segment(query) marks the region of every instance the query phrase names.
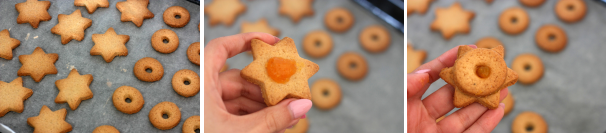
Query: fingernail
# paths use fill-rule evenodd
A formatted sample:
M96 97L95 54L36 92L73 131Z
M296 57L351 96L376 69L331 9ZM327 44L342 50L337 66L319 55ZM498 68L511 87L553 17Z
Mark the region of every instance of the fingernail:
M298 99L300 100L296 100L289 103L288 107L290 111L292 116L294 116L291 118L299 118L305 115L310 109L312 105L312 104L311 100L307 99Z
M421 69L423 70L419 70L414 73L417 74L426 73L430 71L430 69Z
M295 125L287 127L287 129L289 129L293 127Z
M504 108L505 106L505 104L504 103L500 103L499 106Z
M477 48L477 46L472 44L473 45L468 45L468 46L473 48Z
M274 36L275 41L276 43L279 42L280 39L279 38Z
M303 119L306 118L306 114L305 114L299 119Z

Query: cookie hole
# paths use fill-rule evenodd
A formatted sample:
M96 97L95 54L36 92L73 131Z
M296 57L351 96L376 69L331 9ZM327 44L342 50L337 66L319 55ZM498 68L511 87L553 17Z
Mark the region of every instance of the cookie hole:
M126 98L125 101L127 103L131 103L132 102L130 98Z
M377 35L373 34L371 37L372 40L374 41L378 41L378 39L379 39Z
M152 73L152 69L150 68L148 68L144 70L148 73Z
M184 83L186 85L190 85L190 81L189 80L185 80Z
M349 65L349 66L351 69L355 69L357 66L358 65L354 62L350 62Z
M315 41L315 46L318 47L322 46L321 45L321 42L318 40Z
M176 20L177 19L180 19L182 17L179 15L175 15Z
M166 39L163 39L163 43L167 44L168 43L170 42Z
M567 9L570 11L574 10L574 6L572 5L567 5Z
M168 119L170 117L165 113L163 113L162 116L163 119Z
M518 20L517 17L512 17L511 19L511 23L516 24Z
M531 125L527 125L529 126L526 126L526 131L528 132L532 132L534 129L535 128Z
M341 18L340 16L336 18L338 23L343 23L343 21L344 21L342 17Z
M193 131L196 133L200 133L200 129L198 128Z
M548 37L549 41L554 41L556 38L557 37L553 34L549 34Z
M525 72L526 71L530 71L531 70L531 66L528 64L527 63L524 67Z
M329 96L329 92L328 89L323 89L322 93L324 94L322 95L326 97Z
M491 72L490 68L484 65L479 65L481 66L477 66L476 69L476 75L481 78L485 78L489 77Z

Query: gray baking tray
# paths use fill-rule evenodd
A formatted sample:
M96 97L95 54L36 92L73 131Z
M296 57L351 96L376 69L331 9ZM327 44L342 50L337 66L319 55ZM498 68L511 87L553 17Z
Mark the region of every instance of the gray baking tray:
M288 37L293 38L297 47L300 56L316 63L320 66L320 70L308 80L311 86L319 78L331 78L340 84L343 96L340 104L332 110L323 111L313 107L307 114L310 123L309 132L403 132L403 99L403 87L404 49L403 34L395 29L352 1L338 0L323 1L319 0L313 2L314 15L310 17L303 17L299 23L293 23L289 17L278 14L279 2L274 0L265 0L249 1L243 0L247 7L246 12L239 16L231 27L222 24L212 27L206 21L204 24L206 42L216 38L240 33L240 26L243 21L255 22L261 18L266 18L270 25L280 30L279 38ZM336 62L339 56L346 51L354 51L364 55L369 65L369 71L365 78L358 82L349 81L341 77L336 70ZM376 54L367 53L360 45L358 38L359 33L365 26L376 24L384 26L391 35L391 44L385 52ZM303 51L302 40L306 34L313 30L323 30L329 32L333 39L334 46L332 52L324 58L318 59L311 58ZM344 7L351 11L355 18L354 26L345 33L335 33L326 28L323 22L325 13L335 7ZM253 61L252 56L243 53L226 60L231 68L241 69ZM209 4L211 0L207 0L203 3Z
M14 56L12 60L0 59L0 81L9 82L17 77L17 71L22 65L19 61L18 56L31 54L35 47L41 47L47 53L59 53L59 58L55 64L59 74L46 75L40 83L34 82L30 76L22 76L24 87L32 89L34 94L24 102L25 107L22 113L10 112L0 118L0 122L18 132L33 132L33 127L27 125L27 118L38 116L43 105L47 105L53 111L63 108L67 109L66 121L71 124L73 128L72 132L91 132L97 127L103 125L112 125L122 132L180 132L184 121L189 117L195 115L200 115L200 94L186 98L177 94L172 88L171 81L175 72L182 69L189 69L199 73L199 67L187 60L186 51L189 45L200 40L198 28L199 18L199 6L183 0L151 1L148 8L155 16L151 19L145 19L141 27L137 27L131 22L120 22L121 13L116 9L116 3L123 0L109 0L110 8L98 8L93 14L89 14L84 7L75 7L72 0L51 0L51 6L48 11L53 19L41 22L38 28L34 29L28 24L17 24L16 19L18 15L14 5L24 1L18 0L1 0L0 5L0 29L10 29L10 36L21 41L20 46L13 50ZM76 68L80 74L93 74L94 80L89 87L95 96L91 99L82 101L78 108L72 112L67 103L59 104L53 102L59 92L54 83L57 80L66 78L72 68ZM111 62L107 64L100 56L90 56L90 50L94 44L91 38L92 34L104 34L109 27L113 27L118 34L130 35L130 39L126 44L129 55L117 57ZM66 45L61 44L60 36L51 33L50 29L58 23L57 14L70 14L80 8L83 17L93 20L92 26L85 30L85 38L81 41L72 40ZM153 106L163 101L174 102L181 110L182 114L180 124L172 129L163 131L152 126L148 119L148 113ZM140 112L129 115L116 110L111 99L114 89L124 85L136 87L143 95L145 102L144 106ZM160 61L165 69L163 78L155 82L144 82L137 79L132 72L135 62L144 57L152 57ZM159 29L170 29L176 32L179 37L180 43L179 47L174 53L164 54L155 51L151 46L151 35ZM181 6L189 10L190 16L190 21L184 28L171 28L163 22L162 14L169 6Z
M595 1L585 0L587 12L583 20L570 24L560 21L553 10L557 1L549 0L538 7L534 8L527 7L514 0L497 0L490 4L483 1L460 1L463 9L475 11L475 18L470 22L471 30L469 34L458 34L449 40L444 40L439 32L430 31L429 25L435 18L435 10L439 7L447 7L455 2L452 0L435 1L431 4L427 13L423 15L413 14L408 17L407 38L416 49L427 50L428 55L425 62L435 59L449 49L461 44L472 44L483 37L490 36L498 38L504 45L506 53L504 58L509 67L516 56L523 53L531 53L540 57L545 67L542 79L531 85L523 85L519 83L509 87L515 99L515 105L512 111L502 119L493 132L510 132L513 119L520 113L524 111L533 111L539 113L545 119L549 126L549 132L554 133L585 132L606 132L604 125L606 121L604 95L606 95L606 82L604 82L606 71L603 67L606 63L604 59L606 47L602 42L606 42L606 20L604 15L606 11L605 6ZM549 53L544 51L537 46L534 39L536 31L544 24L556 24L566 31L568 43L565 49L558 53ZM524 32L518 35L509 35L500 30L498 23L498 18L502 11L515 6L521 7L527 12L530 18L530 24ZM446 83L442 80L438 80L429 88L424 97L428 96Z

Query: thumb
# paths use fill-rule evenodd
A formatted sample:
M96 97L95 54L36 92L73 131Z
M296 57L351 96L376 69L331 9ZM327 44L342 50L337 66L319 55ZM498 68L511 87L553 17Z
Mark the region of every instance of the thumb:
M299 119L305 115L310 109L312 105L311 100L307 99L287 99L274 106L268 107L252 114L246 115L250 117L250 122L254 122L253 132L275 132L283 130L291 126L291 122Z
M428 71L429 73L430 69L421 69L423 70L418 70L412 73L407 74L407 96L409 97L413 96L417 96L417 95L421 96L424 94L426 90L429 86L429 78Z

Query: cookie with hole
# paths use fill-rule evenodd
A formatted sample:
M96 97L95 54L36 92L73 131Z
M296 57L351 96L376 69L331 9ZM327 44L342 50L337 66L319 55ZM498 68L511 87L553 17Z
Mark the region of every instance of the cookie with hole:
M359 40L362 47L367 51L371 53L379 53L385 51L390 45L391 41L391 37L388 31L383 27L379 25L370 25L365 28L360 32L359 36Z
M196 116L192 116L186 119L183 125L182 129L182 133L196 133L196 130L200 130L200 116L198 115L194 115Z
M355 19L353 15L348 9L340 7L337 7L332 9L327 12L324 18L324 23L329 30L339 33L342 33L350 29L353 25L355 21Z
M163 14L163 19L165 23L171 27L175 28L179 28L183 27L188 24L188 23L190 20L190 15L187 9L180 6L173 6L166 9Z
M546 0L519 0L519 2L523 5L530 7L537 7L543 4Z
M190 45L188 48L186 53L189 61L199 66L200 62L200 44L199 42L195 42L191 44Z
M103 126L96 127L93 131L92 133L120 133L119 130L118 130L114 127L110 125L101 125Z
M368 71L368 65L366 59L360 54L356 52L347 52L345 53L344 53L338 58L336 67L340 75L347 79L351 81L358 81L364 78L366 75Z
M507 66L503 58L504 49L501 45L491 49L481 48L474 49L466 45L463 46L459 46L457 57L453 66L442 69L439 75L442 79L455 88L453 104L458 108L462 108L467 106L472 103L477 102L490 109L496 109L499 104L501 90L516 83L518 79L518 74Z
M504 46L501 42L501 41L494 37L484 37L480 39L474 44L479 48L489 48L487 49L493 48L499 46L503 46L504 48ZM502 53L505 54L505 53L506 52Z
M112 101L115 108L121 112L128 114L133 114L139 112L142 108L145 102L145 101L141 93L136 88L129 86L122 86L118 88L117 88L112 95Z
M179 45L179 38L177 34L173 31L169 29L160 29L153 34L151 38L151 44L154 49L159 52L162 53L166 54L174 52L178 47Z
M144 57L136 62L133 69L134 75L140 80L148 82L154 82L159 80L163 77L164 71L162 64L157 60L153 58L149 57Z
M181 114L180 110L178 106L172 102L165 101L160 103L159 103L152 108L149 113L148 117L153 126L161 130L166 130L171 129L178 125L181 119Z
M542 27L538 29L535 35L535 41L538 46L545 51L553 53L556 53L561 51L566 47L567 43L567 35L565 31L563 29L556 25L552 24L547 24L542 26Z
M200 79L197 73L191 70L187 69L183 69L178 71L173 75L172 82L172 84L173 90L179 94L180 95L186 97L190 97L195 95L199 92L200 88Z
M512 124L511 129L512 133L526 133L530 132L535 133L547 133L548 129L548 125L541 115L535 112L530 111L526 111L517 115L515 119L512 122Z
M303 50L310 56L314 58L322 58L326 56L332 51L333 47L333 42L332 38L329 33L321 30L315 30L310 32L304 37L303 42Z
M556 3L556 4L554 9L559 19L563 21L568 23L572 23L577 22L583 19L587 11L586 3L582 0L561 0Z
M308 131L309 127L309 122L307 118L303 118L305 119L299 119L298 123L296 124L291 128L286 129L284 133L306 133Z
M508 34L512 35L516 35L521 33L525 31L530 23L530 19L527 13L523 8L517 7L512 7L507 9L502 12L499 18L499 26L502 31Z
M544 67L540 57L539 57L534 54L529 53L525 53L517 56L513 61L511 66L514 71L519 74L519 79L520 83L525 84L533 84L542 78L542 77L544 73Z
M342 94L341 89L338 83L335 81L331 79L325 78L324 78L316 80L313 85L311 87L312 99L313 105L322 110L330 110L337 106L340 102L342 98Z

